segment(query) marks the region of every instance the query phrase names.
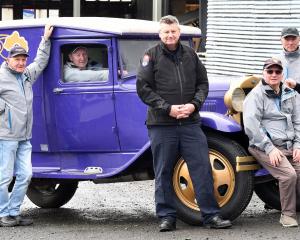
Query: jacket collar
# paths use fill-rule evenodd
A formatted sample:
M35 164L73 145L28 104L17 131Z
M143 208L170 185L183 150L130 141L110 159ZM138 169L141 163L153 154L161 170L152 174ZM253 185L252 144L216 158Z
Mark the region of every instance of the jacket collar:
M23 76L27 77L25 73L25 71L22 73L17 72L9 67L6 61L4 61L1 66L1 68L2 68L17 76L21 76L25 75Z
M300 51L299 46L296 51L292 52L287 52L284 48L283 50L284 56L289 59L295 59L299 57L300 55Z
M175 51L171 51L168 49L167 48L161 41L160 46L164 54L174 62L178 63L182 58L183 49L182 45L179 40L178 45Z
M287 86L281 82L280 83L280 89L279 93L277 93L266 83L264 79L262 79L261 83L262 81L263 88L265 92L268 97L273 98L280 97L286 95L294 95L295 93L295 91Z

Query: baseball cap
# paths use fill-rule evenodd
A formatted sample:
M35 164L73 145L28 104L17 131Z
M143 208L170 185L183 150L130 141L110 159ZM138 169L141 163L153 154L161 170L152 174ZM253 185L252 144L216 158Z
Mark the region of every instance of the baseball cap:
M82 49L86 50L87 52L87 48L83 46L77 46L73 48L72 48L70 52L72 54L76 52L77 50Z
M274 65L276 65L280 67L282 70L283 68L282 64L280 60L275 58L269 58L271 59L267 59L264 64L263 69L267 69Z
M27 58L29 55L25 48L22 47L18 45L17 45L13 47L12 47L9 52L8 55L9 58L11 58L15 57L19 55L25 55Z
M299 32L298 32L297 28L293 27L285 27L287 28L283 28L281 33L281 37L284 37L282 38L289 36L299 36Z

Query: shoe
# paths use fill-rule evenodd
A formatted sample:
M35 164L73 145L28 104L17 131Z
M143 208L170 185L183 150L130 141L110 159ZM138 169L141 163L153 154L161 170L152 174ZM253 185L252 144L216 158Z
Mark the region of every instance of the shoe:
M264 209L269 210L275 209L273 207L267 204L265 204L264 207Z
M19 215L17 216L9 216L12 218L16 220L18 226L28 226L33 224L33 220L30 218L26 218L22 217Z
M168 218L165 218L161 220L159 227L159 231L161 232L165 232L172 231L176 229L176 221Z
M282 214L281 213L280 221L279 221L282 226L285 227L298 227L298 223L296 219L292 217Z
M18 225L18 223L16 219L10 216L4 216L6 217L1 217L0 220L0 226L3 227L13 227Z
M233 225L232 224L230 220L225 220L220 217L221 216L215 215L217 216L214 216L211 220L206 223L204 223L204 227L209 228L218 229L222 229L229 228Z

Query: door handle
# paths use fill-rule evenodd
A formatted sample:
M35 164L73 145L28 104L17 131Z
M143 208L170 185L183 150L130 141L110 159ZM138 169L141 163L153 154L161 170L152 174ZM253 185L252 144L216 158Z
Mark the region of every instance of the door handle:
M63 92L64 90L61 88L54 88L53 91L53 93L58 94Z

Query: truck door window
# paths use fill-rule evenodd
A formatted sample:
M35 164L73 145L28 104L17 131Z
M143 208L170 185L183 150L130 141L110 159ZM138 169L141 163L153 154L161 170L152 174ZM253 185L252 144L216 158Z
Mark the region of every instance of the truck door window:
M129 39L121 39L119 42L119 64L120 74L121 78L134 75L136 74L136 71L139 64L140 60L143 56L146 50L154 46L158 43L159 43L159 40L155 39L151 40ZM190 46L190 42L188 40L184 40L180 42L182 43L189 46Z
M121 72L121 77L125 77L133 75L135 75L139 62L143 55L146 49L147 49L153 46L159 42L159 40L145 40L127 39L123 39L119 41L119 50L120 48L119 56L119 60Z
M107 82L109 78L108 53L107 46L103 44L84 45L82 44L73 44L71 45L70 44L62 46L61 50L63 57L63 67L62 65L63 82L68 83L73 83L78 82L82 83L101 82Z

